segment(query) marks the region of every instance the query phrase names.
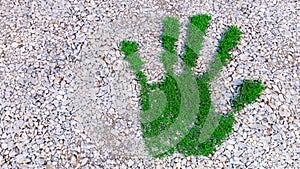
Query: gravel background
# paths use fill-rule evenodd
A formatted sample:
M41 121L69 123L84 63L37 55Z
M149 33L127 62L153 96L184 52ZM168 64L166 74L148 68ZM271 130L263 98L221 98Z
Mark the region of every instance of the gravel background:
M300 42L300 4L296 0L274 1L187 1L174 2L164 1L115 1L97 2L89 0L85 1L50 1L35 2L25 1L0 1L0 168L181 168L300 168L300 123L299 119L300 107ZM168 16L179 17L182 27L182 32L178 46L178 52L182 51L189 16L205 13L213 15L212 24L208 31L207 40L195 74L206 72L208 67L207 63L216 55L216 47L227 26L236 25L245 33L240 45L232 54L234 59L222 72L214 88L218 110L222 113L230 113L230 99L235 95L236 86L244 79L262 79L268 87L258 102L248 106L238 115L233 134L218 149L213 157L184 157L178 154L164 160L156 160L148 156L144 148L139 118L140 110L138 94L140 90L134 72L130 70L128 62L124 61L124 56L120 51L120 41L130 40L139 42L141 58L147 62L143 70L152 82L159 81L164 77L165 70L161 62L160 54L163 50L159 38L162 34L162 19Z

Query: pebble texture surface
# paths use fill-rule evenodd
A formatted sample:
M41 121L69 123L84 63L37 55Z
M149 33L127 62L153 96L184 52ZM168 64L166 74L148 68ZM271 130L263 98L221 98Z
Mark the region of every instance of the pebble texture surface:
M0 1L0 14L0 168L181 168L300 168L300 93L300 3L295 0L222 1L196 0L166 1L142 0L138 1L96 1L90 0L58 1ZM197 75L206 72L209 61L216 55L216 47L228 25L237 25L245 34L238 48L232 53L234 60L222 71L212 94L219 99L217 107L220 113L229 113L231 100L234 96L236 87L244 79L262 79L268 87L257 103L248 106L238 115L233 134L219 147L217 152L211 157L184 157L178 154L162 160L154 159L148 156L144 146L139 117L140 112L139 97L140 87L133 72L124 58L124 54L120 52L120 42L124 40L138 41L140 48L140 56L146 63L144 70L152 82L159 81L164 77L165 70L161 61L162 47L160 37L163 32L162 19L168 16L179 17L182 31L178 45L178 52L182 53L186 35L186 27L191 16L205 13L213 15L212 23L208 30L207 39L196 69Z

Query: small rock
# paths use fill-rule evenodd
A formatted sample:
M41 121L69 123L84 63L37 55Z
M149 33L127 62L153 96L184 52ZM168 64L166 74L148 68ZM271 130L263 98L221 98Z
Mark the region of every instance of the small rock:
M230 144L227 146L228 151L229 149L231 152L234 148L234 146Z
M25 158L23 154L18 154L20 155L17 155L15 159L17 163L22 163L22 162L24 159Z
M287 108L283 105L282 105L279 110L279 114L284 117L289 117L291 114L291 112L284 108Z
M5 161L2 155L0 155L0 165L4 164Z
M88 158L84 158L81 162L82 167L83 166L87 164L88 160Z
M127 164L130 168L134 163L130 158L129 161L128 160Z
M62 95L58 95L55 97L59 100L62 100L63 98L63 96Z
M27 164L31 162L32 161L28 158L25 158L22 162L23 164Z
M8 147L9 146L5 143L1 143L3 144L1 146L3 150L7 149Z
M71 161L71 164L75 165L76 161L76 157L73 155L71 158L70 163Z
M13 45L11 46L15 48L18 47L18 43L14 42L10 45Z
M279 94L279 100L282 102L286 101L285 100L283 94Z
M126 165L123 163L120 167L120 169L127 169Z
M56 77L54 81L55 84L58 85L59 85L62 80L62 77Z
M185 159L182 160L182 165L185 166L186 166L186 164L187 160Z
M118 71L122 70L123 69L123 65L121 61L119 60L118 60L114 62L113 66L113 70Z

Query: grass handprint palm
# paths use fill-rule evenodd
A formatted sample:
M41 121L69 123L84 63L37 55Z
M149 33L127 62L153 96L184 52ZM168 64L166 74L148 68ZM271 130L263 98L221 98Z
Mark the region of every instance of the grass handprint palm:
M227 65L231 59L230 51L235 48L242 37L242 32L235 26L231 27L226 33L220 44L218 55L210 67L209 71L202 76L196 77L191 68L195 66L204 42L206 31L210 25L211 16L205 14L192 17L188 32L189 30L188 44L185 48L186 52L184 56L185 69L182 74L176 75L173 68L179 58L177 53L175 44L178 40L179 32L179 21L175 18L168 18L164 20L165 31L162 37L163 45L166 51L162 55L163 62L167 71L167 75L163 82L155 84L148 84L147 77L141 70L144 63L139 57L138 50L138 44L134 42L123 41L121 50L125 53L125 60L130 61L132 69L137 73L137 79L140 83L142 87L141 95L142 111L142 127L146 145L152 155L156 157L162 157L177 152L187 155L205 155L207 156L215 151L216 146L221 144L224 140L232 131L235 119L233 113L226 116L221 116L215 110L211 97L210 82L215 78L225 65ZM254 90L255 95L249 96L249 92L241 92L234 104L234 111L240 111L247 104L253 103L258 98L265 87L259 82L248 80L247 83L254 82L249 85L245 85L248 91ZM248 94L245 98L244 93Z

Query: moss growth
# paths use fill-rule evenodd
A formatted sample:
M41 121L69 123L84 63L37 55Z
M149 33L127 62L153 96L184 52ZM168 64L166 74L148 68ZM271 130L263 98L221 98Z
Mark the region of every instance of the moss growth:
M121 50L126 54L125 60L129 61L131 64L132 69L136 71L140 71L142 69L145 62L144 62L139 58L138 51L138 44L134 42L127 41L123 41L121 45L122 46Z
M198 58L200 54L199 53L203 46L205 40L204 37L205 37L207 28L210 26L210 22L212 17L210 15L204 14L205 15L201 15L193 16L191 19L191 23L189 29L189 35L188 44L185 48L186 54L185 52L184 61L187 67L192 67L196 66L196 63Z
M245 80L243 84L241 85L238 96L236 98L233 103L233 106L235 110L239 112L240 111L248 104L251 104L255 102L261 95L261 93L268 87L263 85L261 80Z
M235 26L234 26L230 28L229 31L226 32L225 36L222 40L219 46L218 58L220 59L223 66L225 66L228 64L232 57L230 53L229 52L235 48L238 44L240 40L243 37L240 35L244 34Z
M152 137L157 135L174 123L175 120L179 113L181 102L180 97L181 99L179 88L178 90L177 83L172 76L167 76L167 77L164 82L161 83L157 85L158 88L163 91L166 95L168 104L167 105L165 109L160 115L157 119L151 122L142 124L143 132L145 137Z

